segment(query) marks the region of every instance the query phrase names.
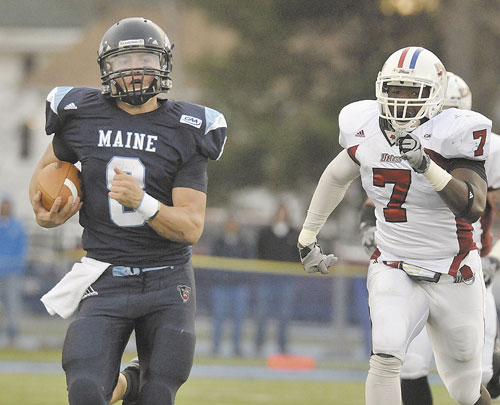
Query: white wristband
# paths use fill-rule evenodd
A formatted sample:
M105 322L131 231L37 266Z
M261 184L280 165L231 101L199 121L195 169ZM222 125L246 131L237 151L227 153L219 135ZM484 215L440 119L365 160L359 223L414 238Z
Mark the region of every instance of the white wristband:
M498 260L500 260L500 240L499 238L493 246L489 254L491 256L492 256Z
M429 182L433 188L437 191L441 191L449 182L452 178L451 174L450 174L439 166L433 161L431 160L428 170L425 172L423 174Z
M303 228L300 233L298 239L299 244L304 247L316 242L316 232L309 230Z
M145 222L149 220L155 215L159 212L160 202L145 192L144 193L143 198L139 206L137 207L136 211L143 217Z

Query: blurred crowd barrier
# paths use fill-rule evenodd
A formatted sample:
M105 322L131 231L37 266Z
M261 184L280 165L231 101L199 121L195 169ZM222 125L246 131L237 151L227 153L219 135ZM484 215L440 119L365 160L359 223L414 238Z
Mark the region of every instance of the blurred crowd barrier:
M205 240L200 243L200 247L193 257L196 278L198 354L214 355L214 312L216 287L230 276L233 283L246 286L248 295L243 312L244 316L241 334L241 351L237 354L249 357L267 355L280 352L276 337L281 305L286 305L289 313L289 326L287 334L289 353L327 356L364 357L369 351L369 324L366 285L367 260L342 260L333 267L329 275L307 274L299 262L288 262L251 259L241 259L212 256L203 246L210 244ZM30 234L31 241L29 265L24 276L23 286L23 332L26 345L35 347L61 344L69 320L49 316L40 300L41 296L51 289L84 254L79 245L79 228L68 226L47 231L36 227ZM256 318L262 285L268 285L270 293L263 305L269 319L264 348L258 353L255 343L257 329ZM225 304L228 308L225 315L222 350L217 355L230 356L235 354L230 348L233 338L231 328L234 304L230 301ZM276 301L279 290L293 286L286 292L291 296L284 302ZM58 333L58 338L46 336ZM23 347L23 335L19 343ZM345 342L353 347L346 346Z

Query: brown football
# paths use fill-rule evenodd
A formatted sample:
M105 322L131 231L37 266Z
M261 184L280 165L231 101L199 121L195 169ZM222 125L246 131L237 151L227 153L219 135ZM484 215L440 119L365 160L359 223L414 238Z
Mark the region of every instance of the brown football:
M43 168L38 177L37 190L41 191L42 195L42 205L46 210L50 210L56 198L59 196L62 198L61 208L65 204L70 196L73 196L73 202L77 196L81 196L80 171L76 166L68 162L59 161L51 164Z

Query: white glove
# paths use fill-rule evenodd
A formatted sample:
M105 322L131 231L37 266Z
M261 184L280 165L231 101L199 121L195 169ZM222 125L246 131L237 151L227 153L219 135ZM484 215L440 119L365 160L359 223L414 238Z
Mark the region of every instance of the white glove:
M375 234L376 226L367 224L365 225L362 224L360 228L361 236L361 242L366 253L367 253L370 257L377 247L375 241Z
M338 261L338 258L333 255L334 254L324 255L321 251L321 249L317 242L315 242L305 247L298 246L300 259L306 272L310 273L319 272L323 274L328 274L329 272L328 268Z
M418 138L409 133L401 132L398 137L398 141L400 152L402 158L408 161L408 162L415 172L420 173L426 172L429 167L430 163L430 158L424 150Z
M484 281L486 286L490 285L495 275L500 269L500 260L491 255L481 258Z

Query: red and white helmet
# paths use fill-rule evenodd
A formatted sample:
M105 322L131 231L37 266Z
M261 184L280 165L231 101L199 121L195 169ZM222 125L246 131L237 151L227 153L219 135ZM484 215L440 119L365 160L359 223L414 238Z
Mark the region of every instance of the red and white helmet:
M447 72L448 79L448 83L443 107L444 109L451 108L456 108L468 110L471 110L472 106L472 95L468 85L462 78L455 74L451 72Z
M412 131L422 124L421 120L425 118L430 119L437 115L442 110L447 86L447 77L445 68L439 58L430 51L421 47L407 47L394 52L386 61L378 75L376 83L376 96L379 108L379 114L381 118L388 120L395 130ZM389 98L388 93L388 86L400 86L415 87L419 89L419 98ZM420 106L420 110L415 114L410 111L407 106ZM425 94L424 89L429 89L429 95Z

